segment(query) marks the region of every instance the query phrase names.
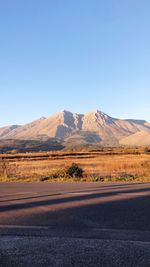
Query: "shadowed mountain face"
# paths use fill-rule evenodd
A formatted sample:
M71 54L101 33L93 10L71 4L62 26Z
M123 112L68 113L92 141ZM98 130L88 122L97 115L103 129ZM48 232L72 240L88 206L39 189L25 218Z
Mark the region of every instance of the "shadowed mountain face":
M140 145L139 140L143 137L145 132L147 142L145 145L150 145L150 124L143 120L124 120L113 118L104 113L100 111L96 110L97 111L90 112L83 114L72 113L68 111L64 111L53 115L47 118L43 117L35 121L25 125L21 126L15 126L0 128L0 138L3 139L31 140L42 140L50 138L56 138L57 140L61 140L66 144L83 144L96 143L100 145L107 146L127 145L132 145L134 139L134 145ZM133 136L133 139L128 137ZM137 137L137 143L135 142Z
M53 151L60 150L64 149L64 146L58 141L54 139L50 138L51 139L39 140L27 140L5 139L0 139L0 153L7 153L11 152L15 153L17 152L21 153L26 152L30 152L49 151Z

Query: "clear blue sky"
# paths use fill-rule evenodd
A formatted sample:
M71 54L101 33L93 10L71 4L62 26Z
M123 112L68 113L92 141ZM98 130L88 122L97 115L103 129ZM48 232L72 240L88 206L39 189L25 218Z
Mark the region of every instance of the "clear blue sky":
M14 123L15 124L25 123L42 116L47 116L55 112L66 109L80 113L95 109L99 109L113 116L123 118L133 118L146 119L150 121L150 0L144 0L27 0L0 0L0 101L0 126Z

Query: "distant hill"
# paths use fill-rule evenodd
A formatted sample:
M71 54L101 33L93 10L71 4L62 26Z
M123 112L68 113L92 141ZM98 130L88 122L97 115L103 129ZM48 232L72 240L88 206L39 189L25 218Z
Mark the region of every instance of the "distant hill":
M0 153L15 153L19 152L20 153L26 152L30 152L49 151L55 151L64 149L64 147L60 142L55 140L56 139L38 140L25 140L7 139L1 139L0 142Z
M120 143L121 145L132 146L145 146L150 145L150 133L146 131L139 131L141 132L136 132L136 133L125 138L121 140L120 139Z
M12 126L8 126L0 128L0 138L7 136L7 135L15 129L19 128L21 126L17 125L10 125Z
M146 145L150 145L150 124L144 120L134 120L132 119L126 120L114 118L98 110L93 111L84 114L80 114L74 113L67 111L60 112L46 118L44 117L25 125L21 126L12 126L0 128L0 137L1 141L10 139L14 140L18 140L42 142L47 142L52 139L62 144L62 146L86 145L91 144L103 146L135 145L138 146Z

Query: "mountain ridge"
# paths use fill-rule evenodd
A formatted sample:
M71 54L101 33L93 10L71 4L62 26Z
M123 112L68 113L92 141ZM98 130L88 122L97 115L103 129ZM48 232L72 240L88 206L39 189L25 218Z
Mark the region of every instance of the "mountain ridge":
M32 140L42 140L50 138L54 138L63 142L67 144L76 143L86 144L91 143L96 143L105 146L132 145L133 142L135 146L140 144L139 140L145 137L148 141L147 145L150 145L148 136L150 135L150 123L144 120L124 119L114 118L101 111L96 109L92 111L81 114L75 113L65 110L53 114L53 115L46 117L42 117L27 124L20 126L20 125L5 127L0 128L0 139ZM127 138L134 135L135 135L135 138ZM140 132L144 133L138 136L138 134L136 134ZM138 140L136 145L136 135Z

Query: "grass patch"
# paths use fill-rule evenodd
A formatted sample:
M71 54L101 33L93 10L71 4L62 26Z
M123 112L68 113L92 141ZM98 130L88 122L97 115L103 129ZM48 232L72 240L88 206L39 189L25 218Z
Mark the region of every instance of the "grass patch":
M112 150L107 153L105 151L85 153L78 152L74 153L56 153L51 154L49 153L45 154L40 153L36 155L28 154L26 157L23 153L23 157L14 155L6 155L1 157L0 164L0 182L5 182L14 181L20 182L24 181L29 182L51 182L55 181L61 182L70 181L105 182L115 182L119 181L126 182L150 182L150 153L129 153L125 154L121 152L121 147L118 153L112 151Z

